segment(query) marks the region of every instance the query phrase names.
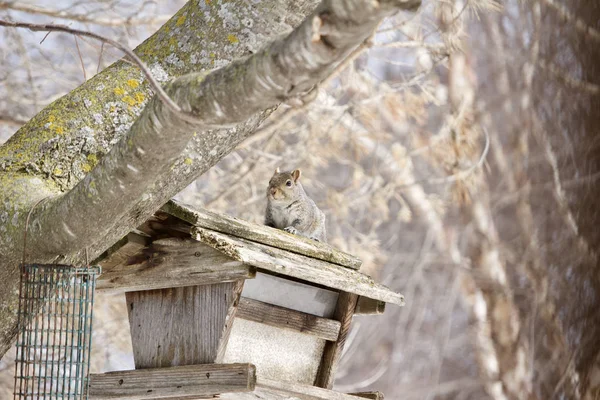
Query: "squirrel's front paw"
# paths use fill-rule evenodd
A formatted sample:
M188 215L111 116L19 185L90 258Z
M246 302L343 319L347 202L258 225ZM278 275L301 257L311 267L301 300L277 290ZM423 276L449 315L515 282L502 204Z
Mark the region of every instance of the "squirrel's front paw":
M298 234L298 230L295 228L291 226L287 226L289 227L284 228L285 231L292 234Z
M315 241L320 242L320 240L316 237L312 236L314 237L311 237L309 238Z

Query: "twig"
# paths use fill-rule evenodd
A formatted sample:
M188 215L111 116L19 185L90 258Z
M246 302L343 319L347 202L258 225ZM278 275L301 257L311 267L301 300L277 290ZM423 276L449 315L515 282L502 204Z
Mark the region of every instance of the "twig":
M397 186L399 189L423 183L430 184L434 184L449 183L454 182L458 180L463 179L472 173L476 169L480 167L484 162L486 158L489 151L490 143L489 133L488 135L487 129L483 128L486 140L485 146L479 159L478 162L473 165L466 170L462 170L452 175L446 177L435 179L425 179L416 181L402 185Z
M10 9L31 14L46 15L52 17L71 20L80 22L112 27L142 25L161 24L169 20L169 16L162 16L151 18L145 18L135 19L130 17L126 18L91 18L87 15L81 14L75 14L69 13L63 10L56 10L48 9L29 4L25 4L18 2L11 2L9 3L0 3L0 9Z
M99 54L97 69L96 73L98 73L100 69L101 65L104 48L104 42L102 42Z
M50 35L51 31L48 31L44 36L40 42L39 44L42 45L40 44L44 44L43 43L49 35Z
M393 31L398 31L406 36L408 36L407 35L399 29L410 23L414 20L415 20L417 16L424 14L424 12L429 3L428 3L424 5L423 5L419 11L415 13L409 18L400 22L400 23L393 25L390 27L379 30L375 33L379 34L388 32Z
M439 43L427 43L420 41L394 41L396 42L378 43L373 44L373 47L388 48L421 48L431 51L429 52L441 53L447 48L446 45Z
M150 85L158 96L168 108L183 119L192 122L200 122L192 115L182 110L167 94L157 80L155 80L150 71L143 61L130 49L116 41L94 33L87 31L71 28L63 25L47 24L36 24L20 22L12 22L0 20L0 26L19 28L25 28L35 32L42 31L46 31L50 32L54 31L67 33L80 36L92 38L108 44L120 50L138 66L144 74Z
M27 77L29 84L31 88L31 96L35 110L39 109L38 108L38 96L37 91L35 87L35 84L31 66L31 61L26 48L21 37L20 33L15 32L15 36L16 42L22 54L27 73Z
M558 16L566 22L572 23L576 29L588 37L596 41L600 41L600 31L587 24L581 19L571 13L564 5L556 3L554 0L542 0L543 3L557 12Z
M552 397L553 398L557 397L557 395L564 384L566 380L571 374L571 370L574 366L575 357L576 353L574 352L573 352L570 357L569 362L567 365L554 389L554 391Z
M104 42L100 42L100 46L95 43L95 41L89 39L84 37L79 37L79 39L95 49L102 52L102 59L104 59L104 55L106 54L118 59L119 58L125 63L130 64L128 65L136 66L136 64L128 59L127 58L123 58L117 53L112 51L108 48L104 46Z
M242 180L248 176L259 164L263 159L263 157L259 155L249 166L247 170L235 179L226 189L222 191L204 205L209 208L215 203L222 198L227 196L235 190ZM275 137L276 132L273 130L263 147L266 149Z
M71 28L63 25L47 24L36 24L20 22L12 22L0 20L0 26L19 28L25 28L35 32L40 31L57 31L85 37L89 37L111 45L126 54L141 70L158 96L169 109L186 121L196 123L202 123L195 116L182 110L167 94L159 83L155 80L150 71L143 61L131 50L118 42L104 36L87 31ZM373 45L373 34L360 45L343 61L334 69L330 75L321 82L322 86L331 81L334 77L365 50ZM289 110L281 117L288 120L298 113L316 98L318 91L316 87L301 99L302 105ZM276 129L280 124L275 125L269 129Z
M74 36L76 46L83 73L84 78L84 82L87 81L87 75L85 70L85 66L83 61L80 49L78 42L77 36Z
M447 315L447 322L442 332L442 342L438 354L439 359L435 374L435 385L427 395L426 400L436 397L435 387L439 386L444 357L450 338L453 319L453 311L459 300L460 288L461 281L460 274L454 273L454 282L451 288L450 299L447 303L447 308L443 311L443 315Z
M291 108L282 113L279 118L271 122L267 125L255 131L255 133L239 145L240 148L246 148L261 140L266 137L270 136L274 131L278 129L286 123L303 110L308 103L306 105L301 107Z
M553 75L561 81L566 85L574 89L582 90L595 95L600 94L600 85L585 81L577 79L571 76L556 65L554 63L546 62L542 60L538 60L538 65L543 69L547 71Z
M6 124L18 126L21 126L28 122L27 121L27 120L17 117L15 117L7 115L0 115L0 124Z

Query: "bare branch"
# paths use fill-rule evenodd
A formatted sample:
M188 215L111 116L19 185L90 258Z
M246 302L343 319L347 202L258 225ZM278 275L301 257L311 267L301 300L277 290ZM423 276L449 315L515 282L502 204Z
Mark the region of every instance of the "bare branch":
M600 41L600 31L585 23L582 19L577 17L570 12L564 5L558 3L554 0L541 0L541 2L545 4L556 12L561 19L566 22L573 24L576 29L587 37L591 39L596 41Z
M480 168L481 168L485 161L490 147L490 138L488 132L484 127L483 131L485 136L485 144L480 157L479 160L468 168L457 172L451 175L445 177L425 179L420 180L402 185L399 186L399 188L407 187L407 186L424 183L429 184L439 184L450 183L462 180L469 176L475 171Z
M181 118L185 118L189 121L193 121L194 117L183 112L179 105L168 96L160 84L152 75L149 69L141 59L130 49L116 41L98 34L87 31L71 28L63 25L45 24L36 24L21 22L13 22L0 20L0 26L20 28L26 28L32 31L45 31L50 32L55 31L62 32L84 37L89 37L111 45L126 54L141 70L157 95L167 106L170 110L178 114Z
M591 82L587 82L573 77L553 63L547 62L542 61L544 60L539 60L538 65L543 69L547 71L557 78L567 86L574 89L584 91L594 95L600 94L600 85Z
M84 82L87 81L87 76L83 59L81 53L79 45L77 38L77 36L75 36L75 42L77 50L78 55L80 62L83 74L84 80Z
M11 2L9 3L0 3L0 9L8 9L33 14L45 15L51 17L64 19L104 26L114 27L125 26L132 26L145 25L162 24L170 18L168 15L149 18L98 18L100 17L93 18L84 14L76 14L70 13L64 10L56 10L48 9L29 4L24 4L20 2Z
M585 253L594 261L598 259L598 254L590 244L586 238L580 233L575 216L570 208L568 199L561 180L558 161L549 139L543 130L537 117L533 116L533 132L543 149L546 159L552 170L553 175L554 189L553 193L561 215L565 224L577 239L577 244L584 255Z
M404 48L425 49L433 53L441 53L447 50L446 46L440 43L428 43L420 41L396 41L392 42L380 43L375 43L373 47L388 48Z
M27 120L23 118L11 116L9 115L0 115L0 124L6 124L16 126L21 126L28 122L27 121Z

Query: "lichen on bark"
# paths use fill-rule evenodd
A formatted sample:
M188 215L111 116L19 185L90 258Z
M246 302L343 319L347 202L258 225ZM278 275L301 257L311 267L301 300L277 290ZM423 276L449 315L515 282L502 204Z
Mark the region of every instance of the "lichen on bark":
M52 103L27 123L0 148L0 224L6 234L0 235L0 322L0 354L4 354L10 345L16 331L15 320L17 301L16 293L18 280L17 268L22 248L22 236L26 214L39 199L53 197L71 188L94 167L127 130L140 113L152 93L138 69L127 62L120 61L114 64L73 91ZM315 7L317 0L292 1L264 0L249 4L242 0L205 2L195 0L189 2L155 34L139 46L135 51L149 66L157 80L165 82L184 73L211 69L220 64L229 62L261 47L269 40L292 29ZM180 179L176 186L180 188L193 179L206 161L215 162L230 150L231 143L224 144L226 136L234 134L239 138L233 145L249 135L272 110L267 110L234 127L213 132L218 142L209 144L205 135L193 139L185 152L174 164L173 171ZM147 207L152 207L168 195L169 178L155 184L155 192L151 187L124 219L125 224L148 213ZM98 245L90 248L91 258L105 250L107 241L118 240L125 232L117 225L108 238L101 236ZM82 252L66 255L65 261L81 260ZM47 262L53 259L36 257L34 261ZM207 157L203 160L201 155L208 147Z
M131 126L153 94L146 80L137 67L125 61L118 61L68 94L58 99L43 110L22 127L0 148L0 171L27 173L54 181L62 191L70 189L90 171ZM224 66L233 60L254 53L268 40L293 28L315 6L316 1L302 1L294 5L272 0L249 3L245 1L213 1L195 0L188 3L154 34L134 50L147 65L158 81L163 82L193 71L204 71Z

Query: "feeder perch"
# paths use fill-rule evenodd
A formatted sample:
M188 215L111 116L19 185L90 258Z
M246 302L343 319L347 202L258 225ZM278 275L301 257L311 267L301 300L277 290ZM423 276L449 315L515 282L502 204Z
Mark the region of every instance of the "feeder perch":
M135 366L135 370L90 375L89 399L153 399L158 398L187 399L217 396L224 399L331 399L340 400L383 399L382 393L376 392L348 394L331 391L337 366L354 314L382 314L386 303L403 305L403 297L359 272L361 260L324 244L275 229L171 201L141 226L108 251L100 263L104 271L97 284L97 290L126 293Z

